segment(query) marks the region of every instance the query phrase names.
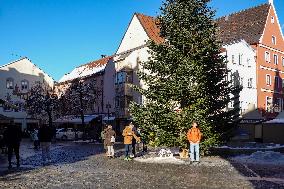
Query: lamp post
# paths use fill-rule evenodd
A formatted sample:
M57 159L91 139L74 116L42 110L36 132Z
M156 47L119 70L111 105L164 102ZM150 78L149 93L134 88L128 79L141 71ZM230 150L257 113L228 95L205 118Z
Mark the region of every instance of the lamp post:
M106 105L106 107L108 111L108 122L109 120L109 109L111 108L111 104L110 106L109 101Z

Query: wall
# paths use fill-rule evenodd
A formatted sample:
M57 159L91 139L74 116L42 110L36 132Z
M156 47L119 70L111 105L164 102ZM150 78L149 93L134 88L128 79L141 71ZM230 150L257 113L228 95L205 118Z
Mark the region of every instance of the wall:
M280 79L281 84L278 86L275 85L275 75L282 79L284 78L284 66L282 62L282 58L284 58L284 44L283 37L278 19L275 11L274 6L271 6L269 12L266 23L266 27L260 40L260 44L257 45L257 68L258 88L257 92L258 96L258 108L265 110L266 108L266 97L272 97L273 99L280 98L282 99L281 106L282 111L284 103L283 98L284 98L283 94L282 83ZM272 81L271 85L266 85L266 76L268 73L271 77ZM265 52L270 52L270 61L265 61ZM266 117L274 117L277 115L272 112L267 114L266 113ZM278 55L278 64L276 65L274 61L274 54ZM272 36L276 36L276 44L272 44ZM274 17L274 22L273 24L270 17Z
M241 111L244 112L249 109L249 104L254 104L256 107L257 103L257 96L256 75L256 71L255 52L246 42L242 40L242 41L234 43L235 44L224 45L223 48L226 48L227 52L227 54L226 52L228 62L227 67L230 71L229 75L229 79L230 81L231 77L232 74L237 72L240 78L241 80L242 78L243 87L242 91L240 93L240 99L239 97ZM248 82L249 78L252 78L252 85L250 89L248 86ZM241 56L241 64L239 64L239 59ZM232 57L233 55L234 57L234 64L232 59ZM238 56L241 55L240 57Z

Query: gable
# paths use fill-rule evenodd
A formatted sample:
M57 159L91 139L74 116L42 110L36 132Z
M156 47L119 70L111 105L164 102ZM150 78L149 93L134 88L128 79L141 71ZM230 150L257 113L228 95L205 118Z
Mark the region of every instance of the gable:
M269 14L268 14L264 30L261 38L260 43L270 47L278 49L282 51L284 51L284 40L283 35L278 18L275 10L273 5L272 5L269 10ZM272 43L272 36L276 37L276 45ZM274 19L274 23L272 23L272 16Z
M41 69L36 65L29 60L27 57L20 59L10 63L6 65L1 66L0 69L0 70L5 71L7 77L9 75L13 78L17 77L18 79L39 80L39 81L42 79L52 87L54 83L54 81L52 77L51 77L47 74Z
M135 14L132 19L124 36L122 40L116 53L117 54L134 48L145 44L149 39L149 38L143 27L140 22L136 14Z

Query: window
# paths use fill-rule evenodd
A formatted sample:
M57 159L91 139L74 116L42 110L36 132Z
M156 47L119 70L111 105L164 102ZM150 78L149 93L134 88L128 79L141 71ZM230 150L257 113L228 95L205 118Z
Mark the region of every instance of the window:
M252 82L253 78L249 78L248 81L248 88L252 88Z
M240 78L240 86L243 86L243 78Z
M271 97L266 97L266 111L268 112L272 112L273 106L273 98Z
M235 57L236 56L232 55L232 63L235 64L236 62L235 61Z
M273 88L277 88L275 89L279 88L279 83L280 85L279 78L278 76L275 76L275 87Z
M274 54L273 58L274 56L274 64L277 65L278 63L278 55L276 54Z
M124 83L125 82L126 74L125 72L118 72L116 75L116 84Z
M266 83L267 85L271 85L271 77L268 73L266 76Z
M229 108L234 108L234 101L230 101L228 105Z
M282 57L282 65L284 68L284 57Z
M274 111L277 112L281 112L281 111L282 107L281 109L282 105L281 106L282 102L281 104L281 98L275 98L274 105Z
M270 53L266 51L265 54L265 60L266 62L270 62Z
M275 21L273 16L271 16L271 22L273 25Z
M251 62L249 58L247 58L247 63L248 67L251 67Z
M6 81L6 85L7 89L13 89L14 87L14 80L12 78L8 78Z
M242 59L243 55L241 54L239 54L239 65L242 65Z
M23 90L27 90L28 88L28 81L26 80L22 80L21 83L21 89Z
M276 37L274 36L272 36L272 44L276 45Z

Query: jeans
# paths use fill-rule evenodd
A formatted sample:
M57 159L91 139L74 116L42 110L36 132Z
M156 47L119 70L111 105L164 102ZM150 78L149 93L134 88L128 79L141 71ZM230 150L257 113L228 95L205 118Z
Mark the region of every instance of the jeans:
M45 162L47 158L49 161L51 160L50 155L50 150L51 142L43 142L41 143L42 153L42 158L43 162Z
M190 157L191 161L199 161L200 157L199 159L199 143L190 143Z
M131 149L132 145L133 144L125 144L125 157L129 157L129 153Z
M112 146L107 146L108 152L107 151L108 156L114 156L114 147Z

